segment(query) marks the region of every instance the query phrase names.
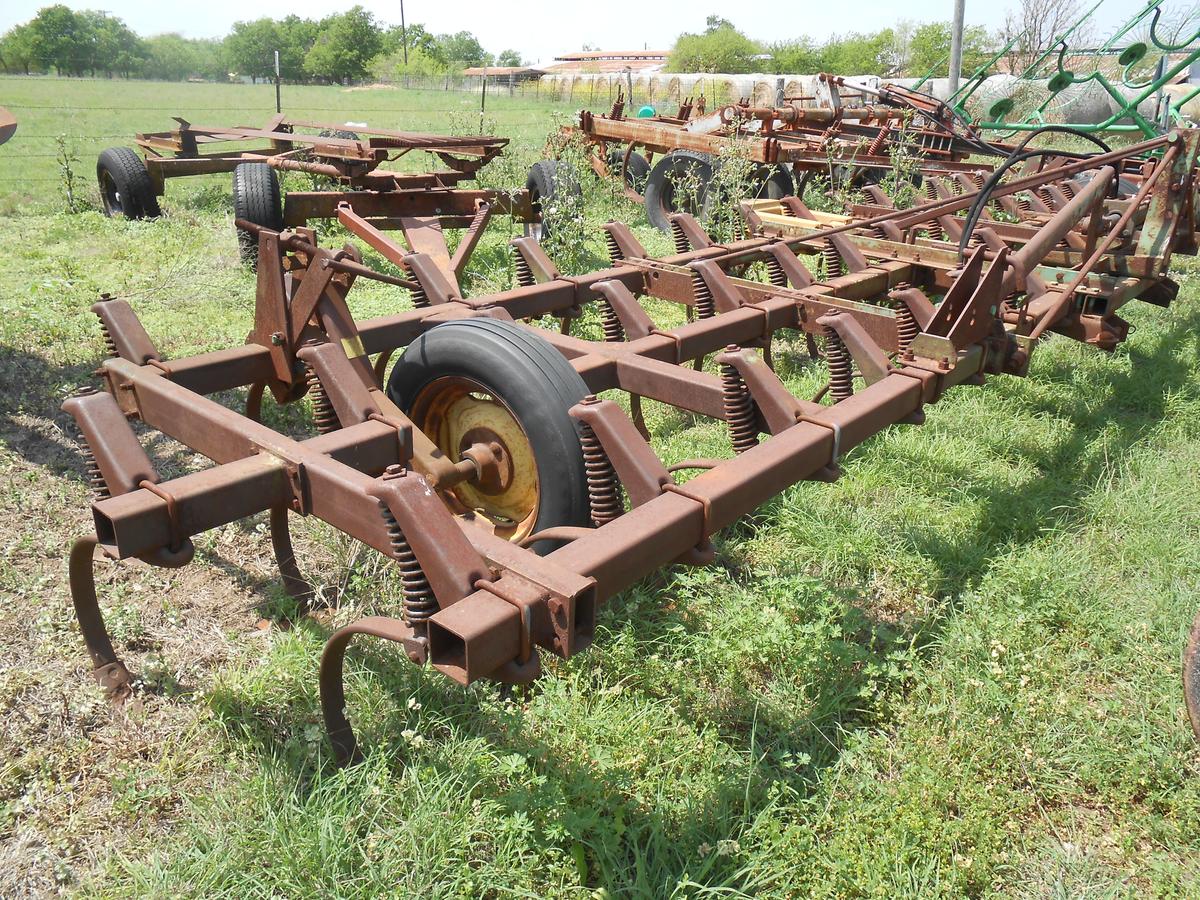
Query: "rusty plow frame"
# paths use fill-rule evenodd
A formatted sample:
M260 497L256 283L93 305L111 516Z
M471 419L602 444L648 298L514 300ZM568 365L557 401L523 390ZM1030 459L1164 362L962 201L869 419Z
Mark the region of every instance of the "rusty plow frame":
M946 391L996 375L1025 376L1032 353L1048 331L1110 350L1129 333L1117 310L1135 299L1166 306L1177 289L1166 273L1173 253L1196 253L1199 132L1176 132L1157 140L1085 159L1063 159L995 186L973 222L960 216L980 198L976 185L900 210L875 188L871 202L840 215L814 213L796 198L743 203L748 238L717 243L686 213L674 216L677 253L652 259L625 224L606 225L610 268L566 277L529 237L512 241L519 284L501 293L467 297L437 261L360 225L357 232L405 270L404 279L371 271L351 246L337 251L318 246L311 231L256 231L260 255L254 329L245 345L173 360L160 354L125 300L107 298L94 305L112 355L100 367L103 390L83 391L64 404L78 424L94 489L94 533L81 538L70 555L71 593L97 679L114 698L127 697L135 685L105 632L92 575L94 555L179 567L192 559L192 536L244 517L268 511L275 553L288 591L303 602L309 595L287 536L290 515L315 516L395 561L404 579L404 615L364 617L330 635L320 665L320 702L337 759L353 759L357 744L344 706L343 671L352 641L370 636L399 644L406 657L466 685L482 678L517 684L539 676L541 654L569 657L592 644L596 606L665 564L702 565L714 558L711 537L794 483L837 479L846 453L893 424L919 424ZM568 409L587 465L589 523L548 526L514 543L444 498L458 486L484 480L497 464L485 447L456 459L387 394L385 374L394 356L445 323L497 321L555 351L582 380L588 394ZM667 468L650 444L639 412L644 398L727 423L731 450L726 458L692 460ZM785 330L822 340L829 384L813 399L790 394L770 366L772 336ZM213 466L170 480L161 479L130 426L135 419L210 458ZM415 309L358 322L347 302L359 277L409 288ZM260 402L267 391L280 404L312 395L315 434L295 440L259 422ZM638 300L643 296L683 303L693 315L679 327L660 329ZM574 337L569 326L589 303L601 314L605 340ZM1187 656L1189 709L1196 716L1200 679L1193 646ZM247 388L250 400L245 412L219 404L211 394ZM562 329L536 328L531 318L561 318ZM630 395L630 410L603 395L614 390Z

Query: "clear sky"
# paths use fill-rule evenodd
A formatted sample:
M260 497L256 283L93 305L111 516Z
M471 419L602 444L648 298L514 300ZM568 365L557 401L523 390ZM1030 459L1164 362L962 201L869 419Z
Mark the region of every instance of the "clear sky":
M433 33L470 30L493 55L511 47L531 62L546 61L558 53L580 49L586 42L602 49L668 49L681 31L702 31L708 14L719 13L753 38L767 42L809 35L820 41L836 33L875 31L901 20L921 22L951 19L953 0L842 0L838 2L754 2L697 4L691 0L606 0L600 2L485 0L409 0L405 4L406 21L420 23ZM228 0L61 0L71 8L100 8L123 19L134 31L144 36L175 31L189 37L216 37L225 35L234 21L284 13L283 7ZM1019 0L966 0L966 24L997 28ZM53 0L0 0L0 32L29 19ZM1096 18L1100 30L1109 29L1144 5L1143 0L1104 0ZM285 11L316 19L355 5L324 0L288 0ZM381 22L400 24L399 1L360 0Z

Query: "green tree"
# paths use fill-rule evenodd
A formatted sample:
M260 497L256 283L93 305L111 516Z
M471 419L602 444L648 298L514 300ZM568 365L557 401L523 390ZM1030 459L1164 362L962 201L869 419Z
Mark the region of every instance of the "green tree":
M307 81L308 75L305 64L308 53L316 42L320 33L320 24L310 19L303 19L295 15L289 15L277 24L278 49L280 53L280 72L283 79L290 82Z
M476 37L471 32L461 31L454 34L437 35L438 55L452 69L459 69L467 67L490 65L493 61L492 56L486 52Z
M230 33L225 39L225 51L229 64L237 74L251 77L255 82L259 78L271 78L274 74L274 51L280 48L281 40L278 23L272 19L263 18L252 21L235 23Z
M305 57L304 69L317 79L341 83L365 77L369 71L370 63L383 47L383 35L372 15L360 6L355 6L345 13L328 17L320 22L317 39Z
M761 52L761 47L726 21L711 15L708 20L708 29L702 34L685 33L679 36L668 60L668 70L680 72L745 73L756 69L754 57Z
M777 73L802 74L815 74L826 70L824 47L816 43L812 38L806 36L795 40L777 43L769 46L768 51L771 56L770 68Z
M100 11L84 10L75 14L80 42L78 49L81 64L94 73L100 71L119 74L128 77L141 70L149 55L144 41L128 28L122 20Z
M948 23L936 22L919 26L912 35L907 69L910 76L920 77L933 69L935 75L943 75L948 71L951 40L951 28ZM992 48L994 42L987 29L981 26L965 27L963 35L962 66L963 73L968 75L988 61L994 52Z
M61 75L80 75L87 70L92 59L87 47L85 24L75 12L62 4L43 8L30 23L33 54L52 67Z
M228 67L224 58L224 46L220 40L189 39L176 34L155 35L145 40L147 58L142 68L143 77L160 80L183 80L196 76L211 80L223 81L227 78Z
M35 31L31 22L13 27L0 38L0 68L7 73L33 74L45 72L48 67L45 60L39 56Z
M518 67L522 65L522 59L520 53L515 50L509 49L501 52L496 59L497 66Z
M890 28L871 34L850 33L844 36L835 36L823 47L826 70L832 74L845 75L891 74L889 64L894 36Z

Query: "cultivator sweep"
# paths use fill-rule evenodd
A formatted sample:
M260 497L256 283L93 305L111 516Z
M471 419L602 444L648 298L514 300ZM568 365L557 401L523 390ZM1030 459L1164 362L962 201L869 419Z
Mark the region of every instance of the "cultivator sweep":
M1173 252L1196 253L1199 133L1178 132L1123 150L1084 158L1050 157L1040 171L944 194L908 209L893 209L881 191L845 215L815 214L796 198L750 201L741 206L749 237L718 244L687 213L673 216L678 253L651 259L625 224L608 223L609 269L565 277L532 239L513 240L519 284L510 291L466 297L427 254L391 247L407 278L372 272L351 245L337 251L317 246L311 232L255 229L260 257L254 328L244 346L178 359L163 358L123 299L103 299L94 306L113 354L100 368L105 390L80 393L64 404L79 425L93 482L95 531L74 545L70 568L73 601L98 680L115 698L135 688L105 632L92 574L95 554L177 567L192 559L192 535L266 510L284 585L303 605L313 596L296 565L288 532L289 514L316 516L395 561L403 583L401 615L364 617L329 636L320 667L320 700L338 759L353 758L357 744L344 708L343 673L348 646L357 635L397 642L408 657L465 684L481 679L520 684L538 676L543 652L566 658L592 643L596 606L664 564L703 565L715 556L710 537L797 481L834 481L848 452L892 424L918 424L948 389L993 375L1024 375L1040 338L1051 331L1110 350L1129 333L1117 310L1134 298L1166 306L1177 290L1167 273ZM640 419L645 399L727 423L730 456L663 464ZM829 384L811 400L790 394L771 368L772 337L788 330L822 342ZM135 418L213 460L213 467L162 481L128 423ZM415 309L357 322L348 302L357 278L408 283ZM267 390L279 404L310 396L316 433L296 440L259 422L260 400ZM695 314L677 328L659 328L638 297L674 300ZM599 308L605 340L586 340L570 333L588 303ZM1185 685L1194 723L1200 706L1200 674L1194 641L1186 657ZM220 405L210 394L248 388L245 413ZM562 329L538 329L531 318L561 318ZM629 409L603 394L627 393Z

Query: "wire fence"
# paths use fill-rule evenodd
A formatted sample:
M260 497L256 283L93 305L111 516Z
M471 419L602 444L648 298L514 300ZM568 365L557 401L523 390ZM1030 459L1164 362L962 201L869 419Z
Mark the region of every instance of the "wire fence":
M275 96L270 84L154 82L134 80L0 76L2 103L24 124L11 142L0 148L0 194L19 192L23 187L63 183L63 170L73 170L76 176L91 167L90 158L106 145L130 143L137 133L173 130L169 116L183 116L197 124L208 118L208 125L254 124L275 114ZM329 86L283 85L282 108L291 119L299 121L419 117L427 123L432 113L447 115L447 123L426 124L408 130L444 131L454 115L478 116L481 128L485 117L496 133L507 136L539 114L570 111L572 92L544 90L530 82L498 85L488 80L451 77L400 80L381 89L376 82L357 90L343 87L337 105L330 104ZM60 102L46 101L42 87L63 95ZM130 95L130 103L113 102L116 90ZM156 103L160 84L164 95L179 99ZM447 103L423 95L431 92L445 94ZM111 125L128 120L129 130L116 130ZM12 82L20 82L34 89L22 93ZM216 97L228 95L232 103L215 103ZM197 106L187 102L188 96L201 101ZM102 126L90 131L89 123ZM252 101L257 93L263 102ZM162 124L150 121L161 116Z

